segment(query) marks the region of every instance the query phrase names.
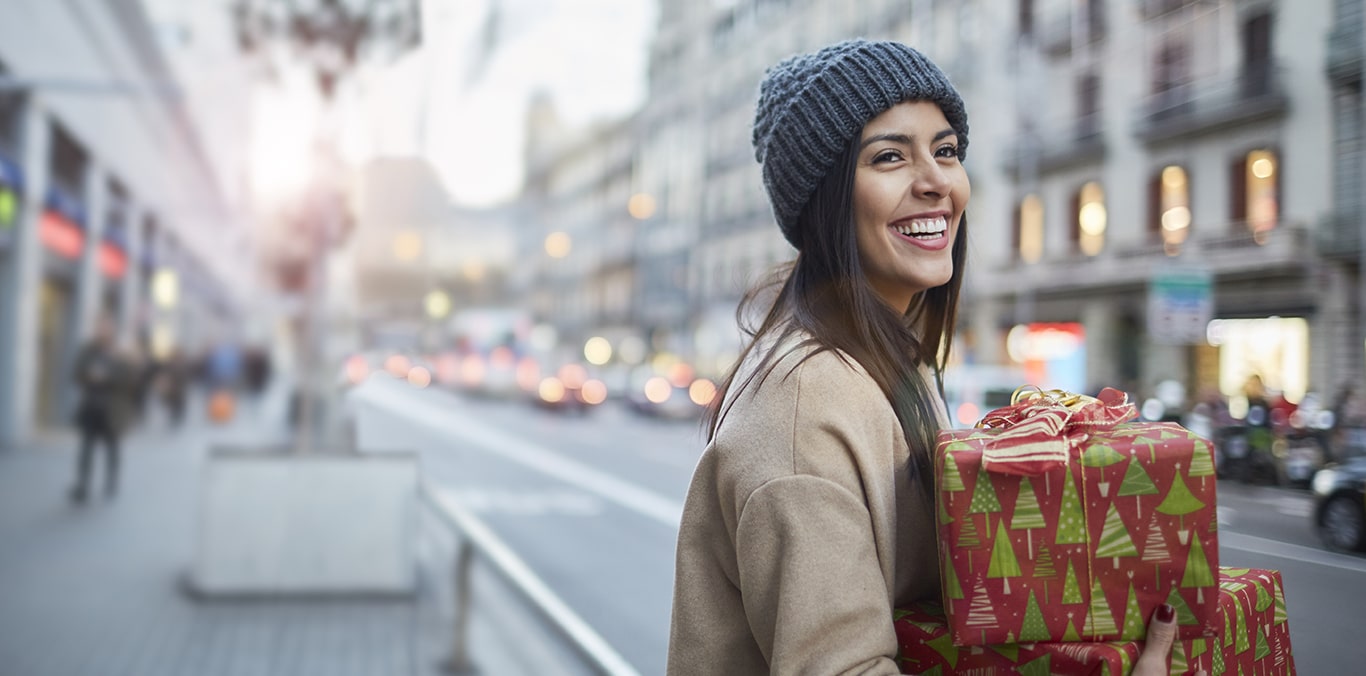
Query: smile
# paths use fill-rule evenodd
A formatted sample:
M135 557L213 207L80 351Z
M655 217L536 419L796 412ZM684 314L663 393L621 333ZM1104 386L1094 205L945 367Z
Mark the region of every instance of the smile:
M940 249L948 244L947 235L948 225L946 217L942 216L909 219L890 224L889 229L896 233L900 239L925 248L934 249Z

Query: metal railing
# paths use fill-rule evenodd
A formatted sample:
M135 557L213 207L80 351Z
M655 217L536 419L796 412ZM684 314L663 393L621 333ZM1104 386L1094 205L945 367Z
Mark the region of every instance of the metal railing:
M591 627L571 609L485 524L453 497L444 495L424 480L419 488L423 497L445 523L457 532L459 541L454 570L455 594L454 639L448 669L458 673L470 671L471 667L467 637L469 622L471 588L470 583L471 569L476 555L485 561L547 620L598 673L610 676L640 676L638 672Z

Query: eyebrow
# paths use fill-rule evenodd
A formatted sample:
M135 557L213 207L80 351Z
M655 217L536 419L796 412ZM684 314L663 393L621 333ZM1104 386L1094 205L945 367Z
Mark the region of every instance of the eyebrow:
M874 143L882 141L887 141L904 145L911 145L913 140L911 136L899 133L886 133L875 135L864 140L860 146L861 150ZM955 130L950 128L939 131L929 142L933 143L944 138L957 135Z

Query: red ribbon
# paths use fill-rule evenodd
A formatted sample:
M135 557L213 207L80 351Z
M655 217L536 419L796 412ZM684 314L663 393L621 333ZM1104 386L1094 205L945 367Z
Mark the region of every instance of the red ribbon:
M979 428L998 430L982 447L982 467L988 471L1003 474L1035 476L1066 465L1070 458L1070 450L1080 446L1095 430L1106 429L1137 417L1136 407L1127 401L1127 394L1112 388L1105 388L1094 398L1057 390L1043 391L1028 386L1016 391L1010 406L999 408L987 413L978 424Z

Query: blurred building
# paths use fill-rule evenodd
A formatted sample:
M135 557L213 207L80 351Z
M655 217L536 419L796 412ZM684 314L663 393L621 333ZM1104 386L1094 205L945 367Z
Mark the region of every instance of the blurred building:
M415 342L435 346L443 339L437 329L448 316L464 308L501 302L513 255L512 233L519 218L516 208L469 210L455 206L429 163L421 158L380 158L367 163L359 172L354 192L355 231L347 242L351 299L348 315L356 318L360 334L398 331L403 325L411 328Z
M552 323L565 350L579 351L589 338L602 336L614 344L643 340L642 318L649 294L642 278L649 273L639 266L638 249L644 242L639 231L653 214L652 196L633 193L636 139L635 117L593 125L586 129L568 130L560 123L549 100L540 97L530 109L527 122L526 177L523 192L526 222L518 224L517 295L539 320Z
M124 340L154 351L179 345L194 349L218 330L233 327L243 295L248 294L250 243L243 227L225 200L140 2L115 0L102 3L26 3L8 9L0 26L0 280L0 442L26 438L33 426L67 423L73 401L71 369L75 351L101 312L116 319Z
M1295 400L1307 390L1329 392L1365 373L1357 315L1359 230L1362 207L1361 0L1014 0L1010 2L736 0L706 3L663 3L650 61L650 97L631 123L586 143L548 151L540 166L574 174L574 186L604 182L620 165L572 159L629 137L636 144L630 192L650 196L653 208L635 227L634 320L657 343L694 359L705 372L724 368L740 343L733 324L736 301L765 272L794 254L774 226L749 138L757 87L765 68L788 55L854 36L901 40L926 52L947 71L965 97L972 120L970 266L956 357L966 363L1016 363L1041 384L1087 390L1111 384L1144 394L1168 378L1186 384L1188 395L1213 388L1234 396L1253 373ZM601 272L591 253L577 266L561 267L541 291L544 319L580 322L573 297ZM574 227L573 241L598 241L620 204L609 200L541 210L538 222L549 231ZM531 185L542 195L558 194L544 171Z

